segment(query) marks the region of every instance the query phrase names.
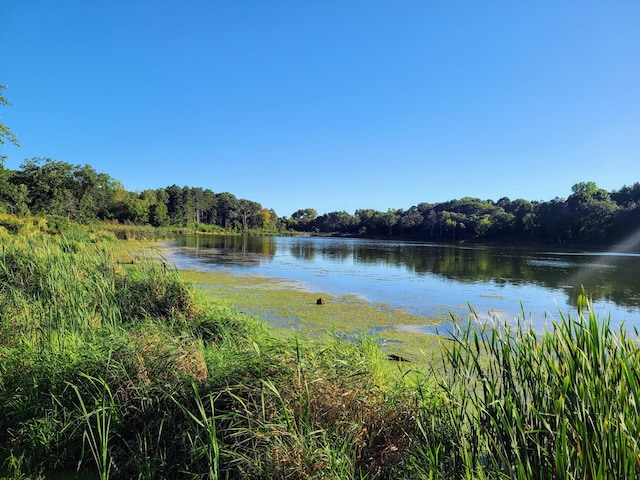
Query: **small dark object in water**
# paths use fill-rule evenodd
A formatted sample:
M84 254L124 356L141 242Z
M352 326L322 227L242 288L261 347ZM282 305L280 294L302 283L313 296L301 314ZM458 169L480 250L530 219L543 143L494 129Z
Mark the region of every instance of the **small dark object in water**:
M319 305L323 305L325 303L323 299L321 297L317 299L316 304Z
M411 363L409 362L411 361L401 356L393 354L388 354L387 356L389 360L403 362Z

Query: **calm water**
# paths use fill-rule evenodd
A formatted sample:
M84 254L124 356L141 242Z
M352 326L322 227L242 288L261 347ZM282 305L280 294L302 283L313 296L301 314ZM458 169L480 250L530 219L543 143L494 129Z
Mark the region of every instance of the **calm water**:
M172 243L168 260L180 268L194 268L204 270L221 270L240 275L264 275L298 281L310 291L341 295L352 294L369 301L404 308L410 312L439 319L446 325L450 313L465 319L471 305L482 319L500 318L513 320L524 312L527 319L540 328L550 318L558 318L560 313L574 312L577 298L583 285L594 300L594 307L599 314L611 315L612 323L624 322L628 325L640 325L640 255L602 252L572 251L554 251L542 248L532 249L503 247L463 246L338 238L292 237L184 236Z

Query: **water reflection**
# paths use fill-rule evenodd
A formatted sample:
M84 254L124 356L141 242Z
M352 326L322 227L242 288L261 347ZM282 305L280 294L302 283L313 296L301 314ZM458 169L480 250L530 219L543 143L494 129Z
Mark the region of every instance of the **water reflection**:
M185 236L177 238L182 254L214 267L223 265L246 273L259 273L310 282L316 288L337 294L355 294L377 302L385 302L431 316L464 309L467 302L491 312L510 316L520 313L520 300L533 316L575 307L583 286L602 310L627 321L640 322L640 255L587 252L556 251L511 247L464 246L351 239L236 236L208 236Z
M198 258L208 263L217 264L240 265L259 265L275 255L276 250L274 237L263 237L228 235L185 235L178 237L179 244L184 250L186 254L193 258Z
M314 261L316 254L316 249L313 243L309 242L298 242L290 245L289 250L290 254L294 257L301 260Z

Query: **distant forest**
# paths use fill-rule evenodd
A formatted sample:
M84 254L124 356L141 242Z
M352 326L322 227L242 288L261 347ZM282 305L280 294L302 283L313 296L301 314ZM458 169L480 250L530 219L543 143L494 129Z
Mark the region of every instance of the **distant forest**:
M189 227L202 230L223 229L239 231L258 230L275 232L296 231L306 233L398 238L427 241L512 241L523 243L590 245L611 244L632 238L627 248L640 248L640 182L608 193L591 181L578 183L572 187L572 194L566 199L558 198L548 201L511 200L505 197L495 201L468 197L441 203L421 203L406 209L390 209L385 212L369 209L358 209L353 214L343 211L334 211L320 215L312 208L299 209L289 217L278 217L275 211L255 201L238 198L230 192L216 193L208 189L175 185L138 192L127 191L121 182L104 173L98 173L89 165L80 166L45 158L25 160L18 170L5 169L0 161L0 212L22 215L46 215L63 216L79 222L106 221L123 224Z

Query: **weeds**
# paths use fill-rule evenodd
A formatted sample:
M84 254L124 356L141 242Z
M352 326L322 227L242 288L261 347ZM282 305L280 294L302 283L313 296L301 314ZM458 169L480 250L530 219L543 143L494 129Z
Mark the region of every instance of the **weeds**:
M77 397L82 414L82 422L85 427L82 434L83 445L88 444L92 456L94 460L101 480L107 480L110 476L113 465L113 457L111 453L110 444L112 433L112 422L117 420L116 405L111 390L104 379L81 374L89 383L91 389L86 398L77 385L70 385Z
M462 451L466 472L473 472L480 468L489 477L538 479L633 478L638 474L640 462L637 440L640 436L638 403L640 370L638 361L639 347L636 339L631 340L623 327L614 332L608 319L598 319L591 308L589 300L583 296L580 301L581 309L576 317L562 316L540 335L520 320L514 327L507 324L479 330L472 328L471 322L459 331L446 353L442 386L449 398L451 424L459 437L469 439Z
M524 322L477 328L475 314L448 340L443 340L443 353L427 372L393 373L375 338L334 335L311 339L301 336L276 340L261 320L244 315L219 302L206 302L178 274L155 261L139 258L133 263L119 262L113 253L113 235L73 226L60 219L27 222L2 217L3 248L0 257L0 461L10 478L39 478L55 470L90 466L100 478L321 479L574 479L638 477L640 470L640 357L637 333L611 329L608 319L597 319L586 296L581 299L578 314L562 316L544 332L535 332Z
M199 392L197 385L192 383L196 411L192 412L189 408L182 404L173 395L171 398L185 415L188 421L191 425L186 434L189 444L192 461L197 464L201 458L205 460L207 477L211 480L219 480L220 476L220 447L217 436L217 432L215 410L215 400L212 394L207 395L205 402ZM184 474L194 473L196 472L185 471Z

